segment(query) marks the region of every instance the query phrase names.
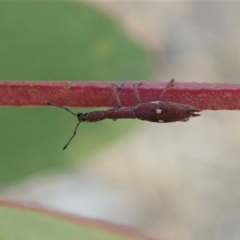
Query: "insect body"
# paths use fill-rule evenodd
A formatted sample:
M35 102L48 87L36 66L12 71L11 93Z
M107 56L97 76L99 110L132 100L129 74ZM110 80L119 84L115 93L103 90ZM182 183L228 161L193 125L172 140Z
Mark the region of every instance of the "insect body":
M77 117L80 122L95 122L100 121L106 119L112 119L114 120L126 118L131 119L138 119L153 122L165 123L169 122L184 121L182 122L188 121L190 117L195 116L200 116L194 112L199 112L200 111L187 105L180 104L171 102L157 101L142 103L134 107L130 107L122 108L119 107L106 110L89 112L90 113L77 113Z
M78 123L71 138L70 139L63 149L66 149L69 144L75 135L78 127L81 122L94 122L101 121L105 119L112 119L114 120L127 118L134 119L138 119L153 122L163 123L180 121L184 122L188 121L190 117L201 116L197 113L202 111L187 105L177 103L165 101L159 101L165 93L168 88L174 86L174 79L172 79L166 86L160 95L158 100L149 102L142 103L137 87L142 83L134 84L133 87L134 93L139 103L136 107L126 107L122 108L120 100L118 94L118 90L120 87L113 83L112 85L113 91L118 103L118 107L112 108L105 110L94 111L86 113L79 113L75 114L67 108L62 106L56 105L48 102L47 104L53 106L65 109L66 110L77 117L79 122Z

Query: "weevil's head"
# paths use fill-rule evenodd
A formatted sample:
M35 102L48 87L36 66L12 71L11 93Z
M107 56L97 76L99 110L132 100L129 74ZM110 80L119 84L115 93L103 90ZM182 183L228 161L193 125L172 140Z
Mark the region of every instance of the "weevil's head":
M87 121L88 119L88 113L83 113L79 112L78 114L77 112L77 117L80 122L83 121Z

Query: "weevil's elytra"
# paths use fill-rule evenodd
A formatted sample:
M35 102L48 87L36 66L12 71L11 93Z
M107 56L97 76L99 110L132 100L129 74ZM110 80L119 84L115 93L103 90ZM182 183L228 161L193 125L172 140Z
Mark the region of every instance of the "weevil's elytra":
M167 89L174 86L174 79L171 80L165 87L161 93L157 101L154 101L142 103L138 90L138 88L143 82L133 84L134 95L139 104L134 107L121 107L121 102L119 97L118 92L124 85L118 86L113 82L112 85L113 93L116 99L118 106L114 108L112 108L105 110L94 111L86 113L78 113L76 114L67 108L62 106L56 105L48 102L47 104L53 106L58 107L64 109L77 117L79 121L75 128L73 135L63 149L66 149L69 144L75 135L78 127L81 122L94 122L101 121L105 119L110 119L114 120L121 119L136 119L158 123L162 123L177 122L177 121L184 122L188 121L190 117L196 117L201 115L197 113L201 111L190 106L173 102L163 101L160 100L164 95L166 93Z
M153 122L159 122L159 120L161 120L166 123L167 122L172 122L181 121L186 119L190 117L198 116L200 115L195 113L200 111L198 110L197 110L187 105L174 103L172 102L159 101L158 103L156 102L148 102L140 104L134 108L135 115L137 119ZM161 109L161 113L159 115L158 113Z

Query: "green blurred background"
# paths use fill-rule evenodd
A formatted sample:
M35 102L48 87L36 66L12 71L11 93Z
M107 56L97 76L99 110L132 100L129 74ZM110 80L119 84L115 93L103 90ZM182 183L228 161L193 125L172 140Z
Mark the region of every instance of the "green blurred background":
M82 80L86 81L95 80L118 80L122 81L133 80L148 80L151 75L150 57L146 51L129 37L127 33L114 21L93 7L82 3L13 3L1 2L0 7L0 80ZM0 175L0 188L37 171L56 168L66 168L76 161L81 161L88 154L111 142L116 138L122 135L133 126L132 121L108 121L92 124L81 124L77 136L66 151L62 151L62 147L67 142L73 131L77 120L64 111L49 107L27 107L9 108L5 107L0 109L1 126ZM73 110L77 112L78 108Z

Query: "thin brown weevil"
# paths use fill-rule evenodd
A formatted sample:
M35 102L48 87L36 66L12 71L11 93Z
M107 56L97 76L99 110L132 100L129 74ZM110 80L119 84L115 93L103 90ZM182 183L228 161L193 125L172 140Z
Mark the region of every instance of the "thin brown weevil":
M197 113L201 111L192 107L187 105L173 102L163 101L160 100L166 92L168 88L174 86L174 79L171 80L165 87L161 93L157 101L153 101L142 103L138 90L138 88L143 82L133 84L134 94L139 104L134 107L121 107L121 102L118 93L118 89L122 87L123 83L119 88L114 82L112 85L113 92L118 103L118 107L112 108L106 110L102 110L94 111L86 113L75 113L65 107L53 104L49 102L46 104L53 106L64 109L77 117L79 121L76 126L73 134L67 143L62 149L65 150L73 138L76 134L78 126L82 122L95 122L100 121L106 119L111 119L115 120L120 119L138 119L153 122L162 123L175 122L179 121L184 122L188 121L190 117L201 116Z

